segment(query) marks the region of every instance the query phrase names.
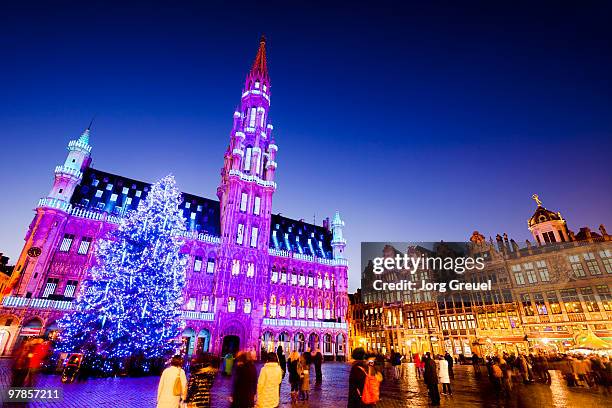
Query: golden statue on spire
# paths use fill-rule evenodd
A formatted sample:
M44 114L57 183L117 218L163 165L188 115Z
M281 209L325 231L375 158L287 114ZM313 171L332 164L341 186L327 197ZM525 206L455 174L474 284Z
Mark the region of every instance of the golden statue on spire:
M536 203L539 207L542 206L542 203L538 195L539 194L533 194L532 197L536 202Z

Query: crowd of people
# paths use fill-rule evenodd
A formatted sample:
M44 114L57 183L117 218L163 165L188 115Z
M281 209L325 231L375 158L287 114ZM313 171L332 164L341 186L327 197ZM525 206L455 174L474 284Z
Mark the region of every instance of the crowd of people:
M230 352L221 360L209 355L202 355L189 365L189 379L184 369L184 361L179 355L173 357L168 368L163 371L158 385L157 408L178 408L184 405L190 408L211 408L211 391L218 371L227 376L233 376L232 391L228 399L232 408L274 408L280 405L280 389L282 381L287 377L290 385L292 403L309 400L311 368L314 367L315 379L316 384L321 384L323 378L322 373L323 356L319 349L309 350L301 354L296 351L291 352L287 359L281 345L275 352L262 352L263 365L258 374L255 364L256 356L253 351L240 351L235 356Z

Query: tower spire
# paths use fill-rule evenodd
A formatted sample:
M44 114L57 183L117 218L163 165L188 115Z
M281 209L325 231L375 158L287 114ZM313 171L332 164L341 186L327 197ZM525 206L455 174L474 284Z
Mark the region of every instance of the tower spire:
M257 81L265 83L269 86L269 82L270 83L267 65L266 48L266 39L263 34L260 39L260 44L257 53L250 71L248 75L247 74L246 88L250 89L253 83Z

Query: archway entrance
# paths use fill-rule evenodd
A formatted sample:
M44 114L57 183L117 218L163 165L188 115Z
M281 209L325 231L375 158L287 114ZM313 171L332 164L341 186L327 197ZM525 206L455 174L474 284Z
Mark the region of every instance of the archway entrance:
M238 336L234 335L227 335L223 337L222 348L222 355L224 356L229 353L236 355L235 354L239 351L240 343L240 339Z
M308 344L309 349L312 351L316 350L317 347L319 347L319 338L318 334L314 333L311 333L309 337Z
M196 349L196 354L200 354L205 353L209 351L210 339L210 332L206 329L202 329L199 333L198 335Z

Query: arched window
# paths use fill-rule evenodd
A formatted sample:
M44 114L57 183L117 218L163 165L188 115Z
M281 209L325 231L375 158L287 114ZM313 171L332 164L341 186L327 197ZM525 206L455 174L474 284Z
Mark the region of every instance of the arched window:
M250 314L251 312L252 307L251 300L249 299L245 299L244 301L243 308L243 312L246 314Z
M235 297L228 297L228 301L227 308L228 312L232 312L231 313L235 312L236 308L236 301Z
M325 334L324 337L324 354L331 354L332 352L332 336L329 334Z
M244 170L248 172L250 170L252 158L252 146L247 146L246 149L244 161Z
M276 301L276 297L275 295L271 295L270 299L269 312L269 317L272 318L276 318L277 308Z

